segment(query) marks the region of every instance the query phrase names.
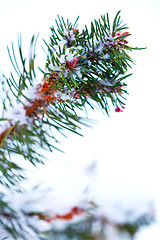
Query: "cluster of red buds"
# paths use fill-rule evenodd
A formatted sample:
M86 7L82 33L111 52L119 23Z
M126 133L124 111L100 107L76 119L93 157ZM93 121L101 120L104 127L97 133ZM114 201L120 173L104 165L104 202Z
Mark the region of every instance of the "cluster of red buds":
M78 93L74 93L73 96L73 98L78 99L80 96L80 94Z
M56 214L55 216L51 217L46 216L42 214L34 214L36 215L40 218L39 219L43 220L49 223L55 220L72 220L75 216L79 216L85 213L85 209L84 209L76 206L72 208L71 211L63 215ZM33 213L32 215L34 215Z
M121 33L121 31L117 32L116 35L118 37L122 37L118 39L120 40L119 41L123 42L124 44L128 44L128 42L125 38L129 35L129 32L125 32ZM123 36L124 36L124 37L123 38Z
M51 87L51 83L47 81L45 81L42 86L41 88L41 92L45 92Z
M40 91L39 93L40 99L49 103L51 102L55 102L57 101L62 102L63 100L64 99L60 97L63 96L63 92L62 91L59 95L58 92L58 88L56 88L56 82L55 80L56 76L51 76L43 80L43 83L41 87L40 86ZM78 56L77 58L76 56L73 60L67 63L68 69L72 70L76 65L79 60ZM75 91L74 91L69 94L71 98L78 99L80 97L80 93L76 92L76 88ZM64 96L66 94L67 96L67 93L64 92ZM53 86L54 83L54 88Z
M75 57L75 59L74 57L72 61L66 61L66 67L65 65L66 69L72 70L70 71L74 70L77 65L78 61L79 61L79 57Z

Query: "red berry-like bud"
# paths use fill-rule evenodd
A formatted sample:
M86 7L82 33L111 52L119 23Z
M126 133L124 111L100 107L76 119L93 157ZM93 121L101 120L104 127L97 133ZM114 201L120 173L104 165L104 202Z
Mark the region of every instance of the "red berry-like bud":
M123 36L130 34L129 33L129 32L125 32L120 35Z
M123 112L123 110L118 107L114 110L117 112Z
M78 33L79 31L79 30L75 28L71 28L71 29L74 33Z
M119 33L118 31L116 35L119 36L121 35L121 31L119 31Z
M123 43L128 44L128 41L126 40L123 41L125 42Z
M77 99L78 97L79 99L80 95L79 93L75 93L73 97Z
M78 56L77 58L76 56L73 60L73 64L76 64L79 60Z

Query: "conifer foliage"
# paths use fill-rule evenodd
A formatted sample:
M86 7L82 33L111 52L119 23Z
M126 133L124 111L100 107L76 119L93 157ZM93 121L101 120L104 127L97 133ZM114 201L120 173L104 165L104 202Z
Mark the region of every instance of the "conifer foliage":
M35 46L37 38L32 37L30 48L29 62L28 67L26 58L22 55L21 39L18 40L19 54L21 65L19 67L13 44L11 49L8 48L9 55L15 71L17 75L11 73L10 77L3 76L1 80L1 84L3 95L3 117L1 118L0 139L1 148L0 153L2 161L1 168L3 175L1 182L8 184L14 184L21 176L11 170L22 171L16 164L12 162L12 155L19 155L33 163L41 162L42 156L35 149L35 144L52 151L54 147L50 138L55 138L48 129L51 127L59 131L65 128L76 132L82 120L77 114L77 109L83 110L87 104L94 108L93 102L97 103L101 109L105 110L109 115L109 103L113 104L117 112L122 111L125 104L124 100L127 93L126 86L126 79L132 74L126 74L132 60L128 54L133 48L128 45L128 40L129 32L126 32L127 26L123 25L118 12L114 20L112 27L110 26L108 14L103 16L99 19L91 22L91 28L89 31L86 25L80 32L77 26L78 17L74 24L70 23L69 20L65 22L63 18L58 16L56 23L57 28L51 27L50 43L46 43L47 49L46 69L42 70L44 77L39 82L36 77L34 62L35 58Z
M14 187L19 190L19 181L24 178L23 172L20 165L13 158L25 159L35 165L44 161L44 157L36 150L40 148L51 151L55 148L54 143L56 141L55 130L62 133L64 129L80 134L79 131L81 124L86 124L85 119L79 116L80 110L84 111L87 105L94 109L95 103L109 115L110 106L113 105L116 112L122 112L125 107L125 98L127 94L127 85L126 80L131 75L128 71L133 61L129 55L130 52L138 48L129 47L128 38L131 34L127 31L128 27L121 22L120 11L116 15L112 25L110 25L108 14L102 16L97 20L91 22L90 29L86 26L80 31L78 27L78 17L73 24L67 18L66 22L63 17L57 17L56 24L51 29L50 42L44 41L46 49L46 63L43 69L38 68L43 74L43 78L38 80L36 76L35 59L35 48L37 40L36 36L32 36L29 52L29 59L24 58L22 49L21 38L18 39L18 44L19 54L15 53L14 45L8 48L9 56L13 66L14 72L7 78L4 74L1 79L0 97L3 105L3 113L0 119L0 183L6 187ZM13 220L16 220L15 213L6 216ZM1 215L4 217L3 208ZM11 233L11 228L7 230ZM14 238L17 239L16 233Z

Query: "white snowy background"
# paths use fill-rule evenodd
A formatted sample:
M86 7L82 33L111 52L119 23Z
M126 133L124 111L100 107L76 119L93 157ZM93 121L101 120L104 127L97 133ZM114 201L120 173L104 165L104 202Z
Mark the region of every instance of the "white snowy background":
M62 143L58 146L66 153L64 154L56 151L52 154L48 154L48 161L45 166L41 166L37 169L29 169L29 176L30 180L33 184L41 182L43 186L50 186L53 190L53 195L54 203L57 207L57 211L71 207L84 199L94 200L108 215L114 216L121 221L123 211L134 208L137 213L143 212L145 208L153 201L157 214L157 222L148 227L141 230L136 236L136 240L156 240L160 239L160 192L159 188L160 178L160 162L159 145L160 137L159 91L160 87L159 66L160 62L159 58L160 54L159 44L160 38L160 15L159 17L160 4L159 0L120 0L77 1L69 0L61 0L57 1L51 0L0 0L0 70L9 75L12 70L7 53L7 45L11 45L11 42L17 43L17 33L21 33L24 52L27 56L28 50L29 42L33 33L40 33L37 48L37 64L43 68L45 56L40 46L43 44L42 39L48 40L50 32L50 27L54 24L57 14L74 21L78 15L80 16L79 23L79 28L82 28L85 24L89 25L90 21L109 11L112 20L118 10L122 10L121 15L123 20L129 27L129 31L132 35L129 39L130 46L147 47L147 49L142 51L136 51L131 55L136 61L136 65L132 68L133 76L128 79L128 90L130 94L128 97L126 108L123 113L119 113L111 112L110 119L99 110L89 111L89 117L98 121L92 128L83 127L81 131L84 137L76 136L67 132L68 139L58 136Z

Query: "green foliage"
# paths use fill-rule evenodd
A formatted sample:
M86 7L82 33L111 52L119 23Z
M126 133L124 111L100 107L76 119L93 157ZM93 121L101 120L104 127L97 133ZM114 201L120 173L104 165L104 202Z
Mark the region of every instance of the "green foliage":
M119 11L115 17L111 27L108 14L101 16L101 18L92 22L90 30L86 26L81 31L77 29L78 17L73 24L67 19L66 21L60 16L56 21L56 27L51 27L50 43L45 43L47 48L46 67L42 70L43 76L42 82L36 82L35 57L35 48L38 36L33 36L30 43L28 59L23 56L21 36L18 39L18 58L13 44L8 49L8 53L15 73L10 73L10 77L3 76L1 80L1 87L3 110L3 114L0 120L1 125L0 142L1 175L0 182L6 186L17 185L17 182L23 178L22 170L20 166L13 161L14 157L21 159L23 158L35 165L44 161L42 154L38 151L39 147L44 150L51 151L56 148L54 142L57 142L55 135L55 131L62 133L64 129L80 134L79 132L81 125L89 123L89 119L86 120L79 116L80 110L85 110L88 104L93 110L95 103L109 115L110 105L113 105L117 112L125 107L125 95L128 94L126 80L131 74L128 70L133 62L129 54L134 48L130 47L126 39L130 34L127 32L119 32L127 29L127 26L122 24Z

